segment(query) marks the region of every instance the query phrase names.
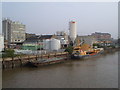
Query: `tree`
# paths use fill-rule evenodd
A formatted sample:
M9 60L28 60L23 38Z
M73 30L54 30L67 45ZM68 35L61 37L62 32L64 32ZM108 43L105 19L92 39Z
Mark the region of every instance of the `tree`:
M69 45L65 50L65 52L67 52L71 55L73 51L73 46Z
M14 53L15 51L11 49L6 49L8 50L5 50L3 55L1 56L6 57L14 57Z

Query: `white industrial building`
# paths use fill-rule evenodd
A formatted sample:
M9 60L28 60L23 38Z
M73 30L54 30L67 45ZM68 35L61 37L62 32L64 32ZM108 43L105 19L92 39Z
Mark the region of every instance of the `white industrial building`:
M0 34L0 53L4 48L4 36Z
M55 39L56 39L60 40L61 46L61 48L67 47L69 43L68 40L68 34L64 31L57 31L56 34Z

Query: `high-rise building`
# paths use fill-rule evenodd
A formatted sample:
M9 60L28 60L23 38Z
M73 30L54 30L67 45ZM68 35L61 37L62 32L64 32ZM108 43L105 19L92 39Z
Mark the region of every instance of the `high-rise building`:
M8 19L4 19L2 22L2 32L4 36L4 40L9 42L8 43L8 44L15 43L20 43L24 41L25 41L25 33L26 29L25 31L25 25L21 24L23 23L17 22L13 22L12 20Z
M17 22L12 22L11 25L11 33L10 38L11 36L10 40L11 42L16 43L23 42L25 39L25 25L21 24L23 23Z
M9 41L10 40L10 36L11 26L12 21L9 19L4 19L2 22L2 33L4 36L4 40Z

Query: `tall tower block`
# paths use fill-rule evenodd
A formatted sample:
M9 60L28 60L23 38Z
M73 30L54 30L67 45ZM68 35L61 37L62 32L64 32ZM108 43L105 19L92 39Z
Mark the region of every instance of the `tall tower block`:
M70 21L69 24L69 35L72 42L74 43L75 40L77 36L77 32L76 23L75 21Z

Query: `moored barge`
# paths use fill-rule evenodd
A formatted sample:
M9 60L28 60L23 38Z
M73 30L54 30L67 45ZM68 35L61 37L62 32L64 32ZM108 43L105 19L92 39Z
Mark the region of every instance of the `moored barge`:
M48 65L60 63L65 62L63 61L67 60L67 57L53 57L55 58L44 59L40 59L36 61L31 61L30 63L30 61L25 65L32 67L36 67Z
M72 59L80 59L93 57L97 56L103 53L104 51L104 49L102 48L98 48L86 50L85 51L81 50L81 47L75 47L71 56Z

